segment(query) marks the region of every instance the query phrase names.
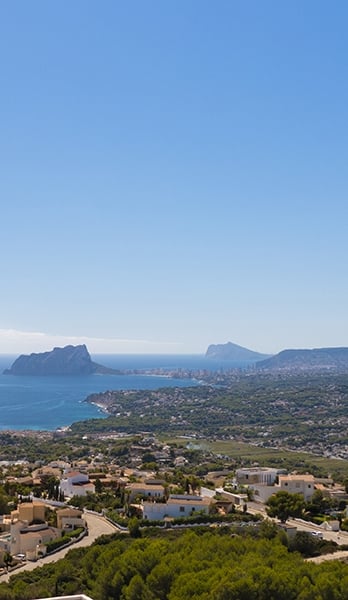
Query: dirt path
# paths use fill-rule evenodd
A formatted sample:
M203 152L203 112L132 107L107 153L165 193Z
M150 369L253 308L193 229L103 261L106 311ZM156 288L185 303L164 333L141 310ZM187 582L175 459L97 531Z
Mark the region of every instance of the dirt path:
M338 551L334 553L330 554L323 555L306 559L307 561L317 563L321 563L325 561L332 560L343 560L348 559L348 551L345 551L341 550L343 551Z

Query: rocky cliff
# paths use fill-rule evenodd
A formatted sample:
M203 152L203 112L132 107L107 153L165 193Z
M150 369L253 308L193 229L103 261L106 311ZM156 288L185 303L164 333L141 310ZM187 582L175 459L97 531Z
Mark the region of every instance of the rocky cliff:
M70 345L62 348L57 347L50 351L42 353L33 353L29 355L22 355L17 358L9 369L4 370L4 375L32 375L36 376L57 375L89 375L94 373L107 374L117 374L120 372L108 368L93 362L85 345L74 346Z
M240 361L249 361L254 362L268 358L271 355L262 354L248 349L240 346L231 342L226 342L228 343L222 344L210 345L207 350L205 355L207 358L211 358L223 360Z

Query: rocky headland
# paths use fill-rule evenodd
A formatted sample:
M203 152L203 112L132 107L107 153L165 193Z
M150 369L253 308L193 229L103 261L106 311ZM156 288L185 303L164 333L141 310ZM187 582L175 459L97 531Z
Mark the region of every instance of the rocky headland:
M205 354L206 358L223 360L236 361L247 361L254 362L269 358L270 354L264 354L256 352L231 342L228 342L224 344L210 344Z
M102 374L120 374L120 371L108 368L93 362L89 353L85 345L69 345L62 348L57 347L50 351L39 353L33 353L29 355L20 355L14 362L10 368L4 371L4 375L31 375L35 376L58 375L79 375Z

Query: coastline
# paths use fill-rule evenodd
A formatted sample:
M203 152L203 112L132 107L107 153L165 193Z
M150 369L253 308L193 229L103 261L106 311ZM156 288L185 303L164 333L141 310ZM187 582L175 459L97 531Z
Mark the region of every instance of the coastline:
M111 416L112 412L111 414L107 409L108 408L101 403L95 402L88 402L88 403L97 407L99 411L106 415ZM87 402L87 398L86 400L83 402Z
M97 394L110 390L156 390L163 387L185 387L198 384L194 381L183 377L176 379L169 373L161 372L161 357L157 357L151 362L143 363L141 358L132 363L118 365L116 358L113 362L115 367L121 366L122 375L112 374L113 375L96 374L85 376L10 376L2 375L2 371L9 366L9 356L0 356L0 431L48 431L52 432L70 426L76 422L105 418L111 414L103 402L86 403L86 398L92 394ZM145 367L144 371L136 367ZM126 370L125 366L134 367ZM183 367L185 361L181 356Z

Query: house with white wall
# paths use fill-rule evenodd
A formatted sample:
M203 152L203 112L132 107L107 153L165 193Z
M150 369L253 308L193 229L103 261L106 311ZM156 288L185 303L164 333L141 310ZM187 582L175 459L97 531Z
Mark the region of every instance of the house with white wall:
M235 474L236 482L240 485L253 485L251 484L271 486L274 485L277 479L280 474L285 474L286 470L282 469L266 467L251 467L247 468L241 468L237 469Z
M301 494L306 502L310 500L315 490L315 483L314 476L309 474L292 474L288 475L279 475L278 482L274 487L274 493L281 491L286 491L290 493L297 493Z
M36 559L38 548L44 554L46 550L45 546L49 542L60 537L61 533L57 528L50 527L46 523L34 525L28 525L28 522L17 521L11 525L11 554L25 554L28 558L34 553Z
M151 520L162 520L167 517L170 518L186 518L198 513L208 514L211 503L211 499L207 497L186 495L170 495L167 502L143 502L141 506L143 513L143 518Z
M315 490L315 480L313 475L307 474L285 474L283 469L259 467L254 467L250 468L236 469L236 480L239 485L247 485L253 492L253 501L265 503L271 496L279 491L287 491L290 493L298 493L302 495L306 502L310 500Z
M60 490L65 496L70 498L74 496L85 496L89 493L95 493L95 485L89 481L88 475L79 471L66 471L63 475L60 481Z

